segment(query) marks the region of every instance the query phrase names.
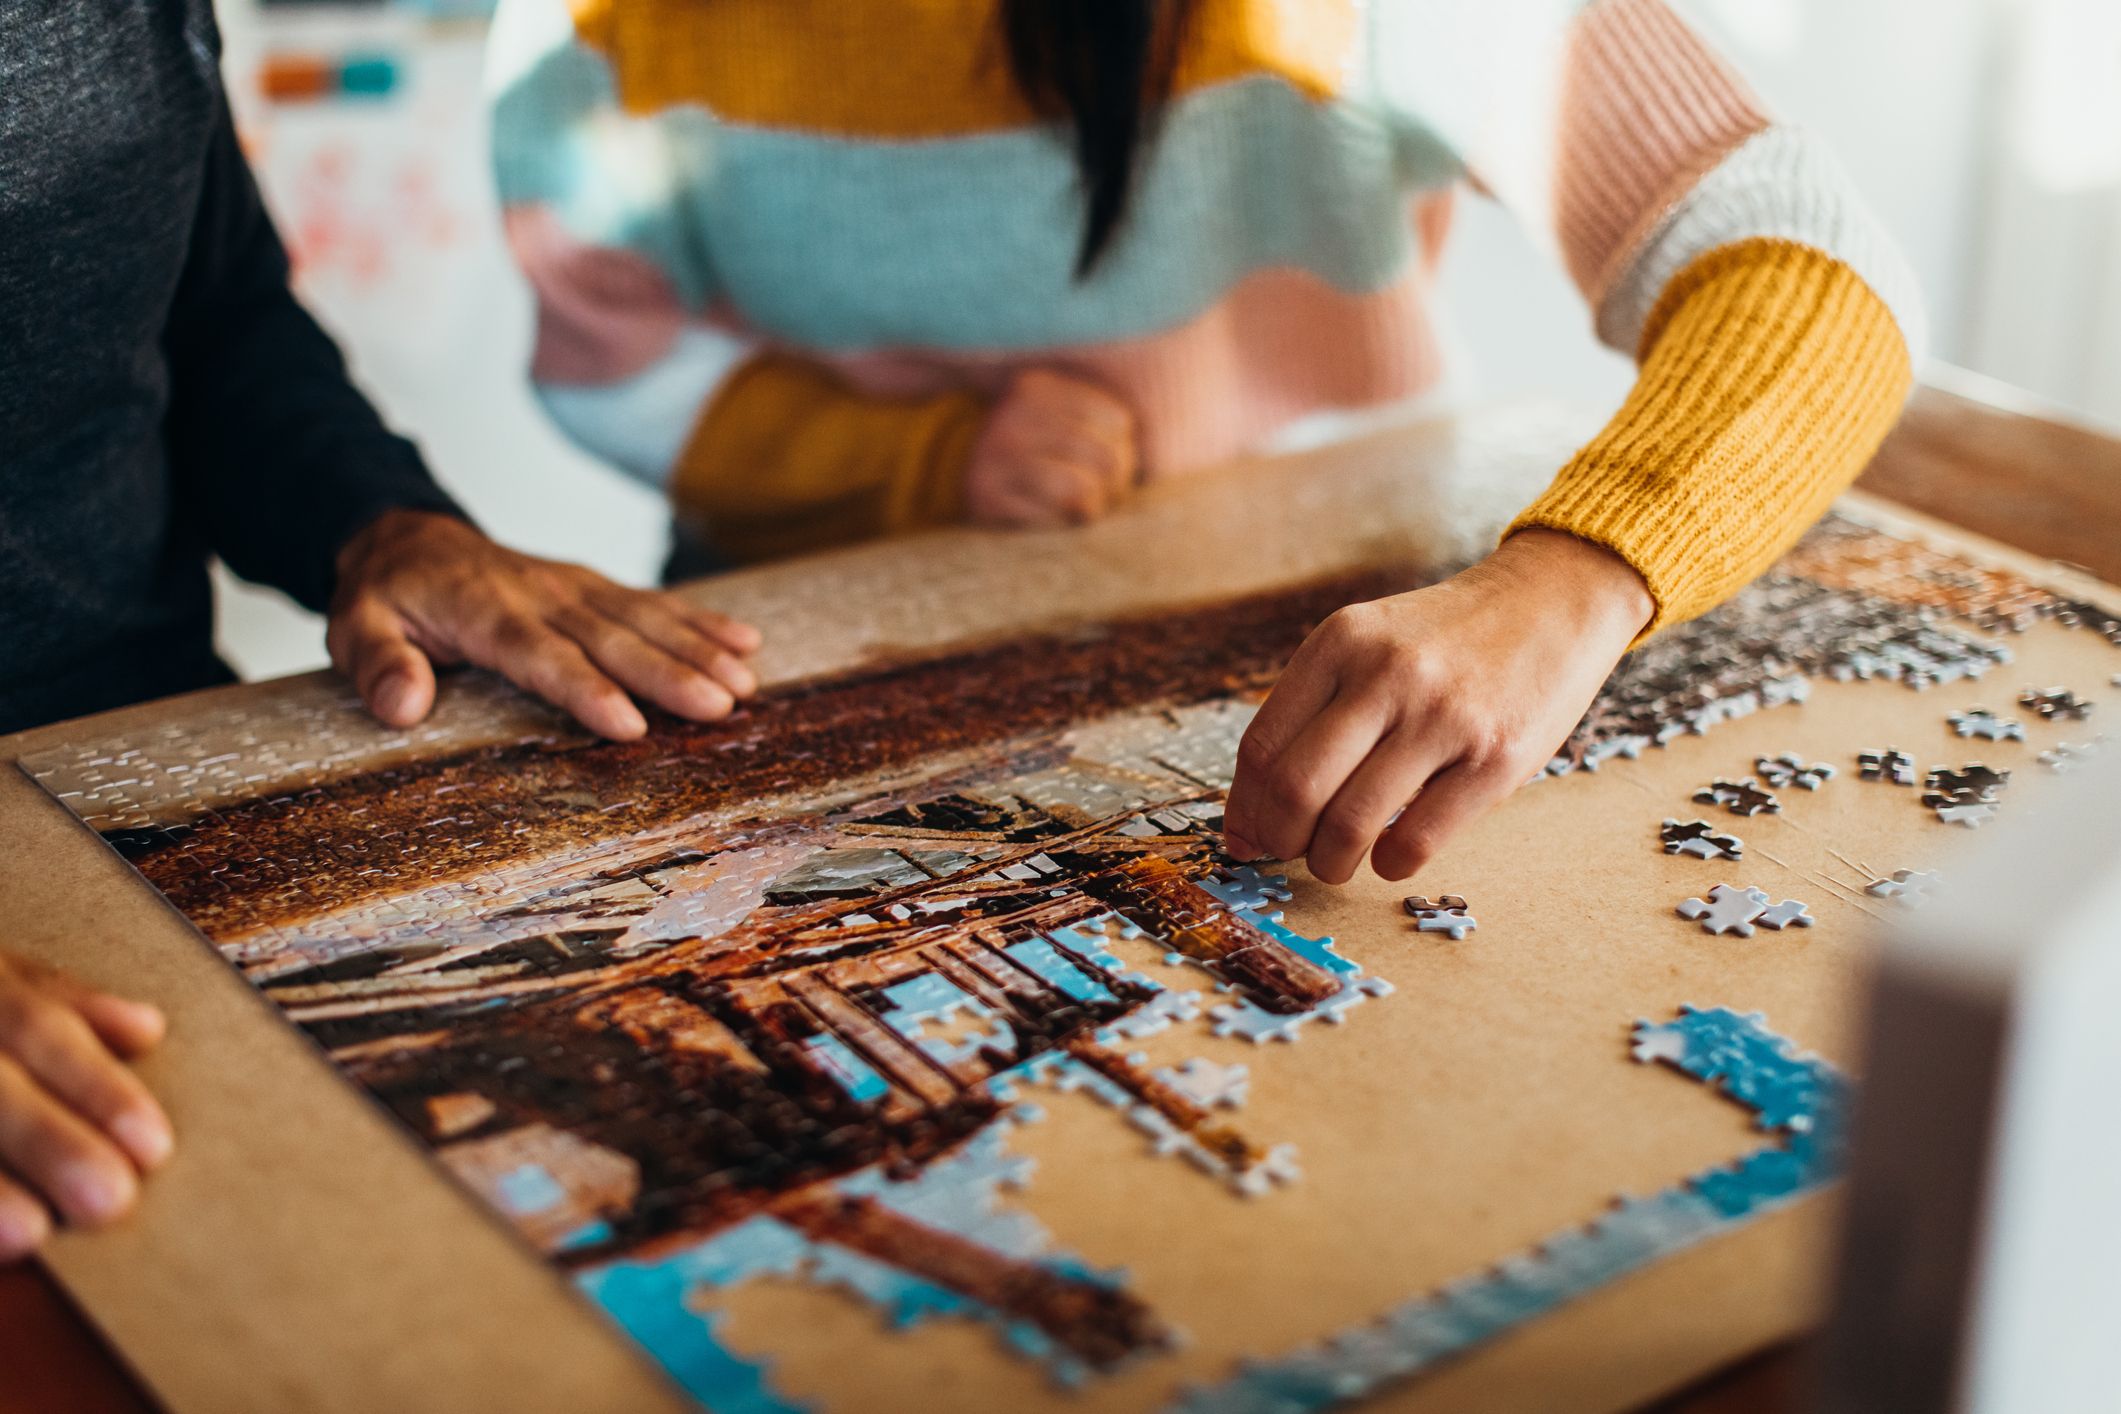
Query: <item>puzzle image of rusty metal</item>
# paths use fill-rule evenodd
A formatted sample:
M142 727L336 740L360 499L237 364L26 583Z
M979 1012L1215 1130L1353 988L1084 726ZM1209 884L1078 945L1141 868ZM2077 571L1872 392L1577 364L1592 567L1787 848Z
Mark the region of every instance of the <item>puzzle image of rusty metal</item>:
M337 703L300 718L232 708L212 741L165 729L80 741L22 764L135 866L273 1006L705 1407L774 1412L805 1406L776 1388L770 1362L726 1341L719 1301L736 1286L771 1277L823 1286L873 1308L888 1329L959 1320L1071 1390L1168 1357L1188 1334L1120 1269L1070 1253L1023 1205L1040 1180L1014 1144L1053 1105L1094 1101L1181 1202L1273 1206L1304 1180L1304 1154L1252 1120L1288 1099L1287 1047L1351 1046L1396 993L1371 967L1476 967L1508 943L1509 899L1480 893L1481 945L1363 951L1302 927L1304 882L1221 853L1221 807L1245 728L1290 654L1333 609L1417 587L1406 573L1367 573L894 658L770 688L722 723L656 722L638 742L593 742L493 685L466 685L485 744L449 746L417 729L383 739ZM2009 633L2045 621L2121 643L2121 626L2087 606L1842 518L1828 518L1776 569L1716 611L1662 633L1626 658L1538 779L1612 769L1759 712L1796 713L1821 681L1907 692L1979 677L2010 661ZM1677 1213L1692 1240L1821 1181L1829 1169L1783 1100L1840 1083L1753 1020L1710 1009L1642 1028L1643 1053L1774 1113L1786 1131L1755 1173L1712 1172L1579 1230L1586 1264L1558 1254L1533 1298L1473 1309L1456 1286L1298 1354L1241 1366L1181 1399L1198 1410L1273 1408L1273 1371L1326 1372L1301 1407L1322 1408L1382 1381L1379 1340L1418 1343L1399 1373L1429 1368L1681 1244L1650 1239ZM1793 815L1838 803L1833 765L1785 752L1702 789L1703 814L1744 817L1755 847L1704 820L1663 819L1645 795L1617 827L1633 849L1656 837L1676 882L1641 904L1661 947L1677 911L1712 935L1788 955L1814 914L1767 870ZM1931 772L1923 799L1936 811L1994 810L2009 772L1971 764ZM1434 884L1378 935L1473 936L1475 907ZM1916 902L1930 876L1908 869L1847 890L1863 906ZM1914 757L1891 746L1862 754L1862 777L1915 786ZM2034 724L2081 720L2088 704L2058 689L2023 704ZM1717 883L1711 864L1743 860L1754 883Z

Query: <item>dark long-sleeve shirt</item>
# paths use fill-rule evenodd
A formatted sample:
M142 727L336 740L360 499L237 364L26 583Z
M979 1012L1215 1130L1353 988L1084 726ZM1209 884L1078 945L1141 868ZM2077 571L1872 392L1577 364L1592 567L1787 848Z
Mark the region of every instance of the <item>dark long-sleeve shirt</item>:
M218 40L208 0L0 0L0 732L226 679L213 650L209 555L318 609L332 594L335 554L360 527L394 506L455 512L410 443L390 433L348 379L338 351L288 290L288 264L234 136L218 73Z

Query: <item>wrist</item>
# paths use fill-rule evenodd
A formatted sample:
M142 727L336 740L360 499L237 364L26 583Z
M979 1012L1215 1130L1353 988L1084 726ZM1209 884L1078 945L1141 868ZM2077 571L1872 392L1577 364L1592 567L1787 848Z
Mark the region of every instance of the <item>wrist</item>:
M367 521L345 541L335 558L335 567L342 579L362 562L391 547L441 531L463 530L476 534L466 522L455 516L431 510L395 507L385 510Z
M1656 616L1657 603L1642 575L1614 550L1568 533L1540 526L1527 526L1506 538L1486 562L1496 574L1521 590L1538 595L1544 610L1574 632L1612 636L1624 647L1634 641Z

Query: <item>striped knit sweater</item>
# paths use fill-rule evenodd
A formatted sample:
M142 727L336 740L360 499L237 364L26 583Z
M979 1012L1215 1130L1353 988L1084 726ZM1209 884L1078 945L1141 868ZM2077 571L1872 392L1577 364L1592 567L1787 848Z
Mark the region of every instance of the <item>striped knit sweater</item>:
M995 0L520 0L505 0L496 29L494 146L508 234L539 300L533 379L556 421L591 452L670 492L680 517L746 558L955 519L964 466L989 398L1021 367L1056 366L1109 386L1137 411L1146 476L1180 476L1265 444L1308 415L1404 401L1441 374L1428 301L1454 190L1465 185L1506 203L1553 250L1585 297L1602 340L1639 360L1640 378L1621 411L1514 523L1560 529L1612 548L1646 578L1662 625L1706 610L1763 570L1857 473L1903 405L1921 312L1911 276L1828 155L1803 133L1773 120L1734 70L1661 0L1201 0L1124 225L1092 274L1076 278L1081 196L1068 146L1013 88L995 36Z

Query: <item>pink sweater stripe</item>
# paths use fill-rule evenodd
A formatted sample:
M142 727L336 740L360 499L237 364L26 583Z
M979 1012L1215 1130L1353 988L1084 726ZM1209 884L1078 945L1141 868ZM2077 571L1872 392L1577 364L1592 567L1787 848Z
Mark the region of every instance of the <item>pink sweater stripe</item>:
M1574 280L1595 305L1601 300L1632 252L1671 204L1725 156L1770 121L1742 79L1660 0L1596 0L1571 27L1561 77L1555 181L1555 221L1566 263Z

